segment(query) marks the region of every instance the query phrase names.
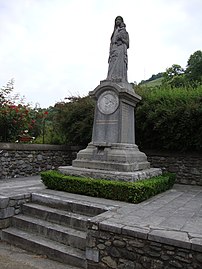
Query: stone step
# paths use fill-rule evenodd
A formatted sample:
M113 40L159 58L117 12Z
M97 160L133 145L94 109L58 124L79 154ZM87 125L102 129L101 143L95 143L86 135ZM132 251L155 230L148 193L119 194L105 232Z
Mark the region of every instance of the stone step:
M74 213L54 208L45 205L29 203L28 204L24 204L22 208L22 212L26 215L31 216L45 220L54 223L62 225L67 227L71 227L76 229L86 231L87 229L87 222L90 217L79 214Z
M72 199L65 197L58 196L57 195L40 193L33 193L32 196L32 202L34 203L46 205L50 207L56 208L70 212L76 213L92 217L98 215L107 211L113 207L109 206L107 206L94 203L92 204L88 202L84 201L80 201Z
M81 268L86 268L85 252L81 250L73 248L52 240L46 238L42 238L41 236L17 229L13 227L2 230L2 240L26 250L42 255L46 255L48 258L64 263Z
M27 231L31 233L34 233L41 236L45 237L54 241L54 240L60 243L84 250L85 250L86 244L86 232L81 231L66 227L43 220L35 218L30 216L22 215L17 215L12 218L12 226L21 230Z

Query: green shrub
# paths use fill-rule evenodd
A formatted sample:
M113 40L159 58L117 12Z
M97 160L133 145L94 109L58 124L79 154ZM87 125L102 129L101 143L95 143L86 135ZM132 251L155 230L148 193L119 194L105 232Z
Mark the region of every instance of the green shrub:
M68 102L57 103L54 108L55 110L55 116L53 120L54 126L56 126L61 135L64 139L65 144L72 145L86 146L91 140L93 123L94 109L94 102L89 96L83 97L79 97L73 96L68 98Z
M138 93L142 96L143 100L139 104L136 111L136 143L143 149L153 149L185 151L202 151L202 85L200 85L196 88L189 87L187 88L174 88L164 87L149 89L138 89Z
M134 182L128 182L108 180L87 178L72 176L64 175L56 171L47 171L41 173L41 177L43 182L48 188L56 190L79 194L109 199L122 201L134 203L138 203L143 201L172 187L174 183L175 179L175 175L168 173L164 175L145 180Z

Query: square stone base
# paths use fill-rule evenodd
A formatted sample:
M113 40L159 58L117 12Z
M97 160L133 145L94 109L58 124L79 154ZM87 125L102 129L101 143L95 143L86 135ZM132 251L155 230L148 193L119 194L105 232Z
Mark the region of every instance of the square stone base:
M152 177L158 176L162 174L162 172L160 168L153 168L142 170L131 172L126 172L112 171L93 169L81 168L70 166L62 166L57 169L62 173L68 175L81 176L86 177L103 179L112 180L117 180L121 181L134 182L140 180L148 179Z

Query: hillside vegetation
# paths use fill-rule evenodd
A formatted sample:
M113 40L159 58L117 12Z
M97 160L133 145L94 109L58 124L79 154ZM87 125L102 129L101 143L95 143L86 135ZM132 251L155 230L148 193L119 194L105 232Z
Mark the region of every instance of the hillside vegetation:
M152 88L157 86L161 86L162 85L163 77L160 77L162 78L158 78L150 81L145 81L144 83L140 84L142 88L143 87Z

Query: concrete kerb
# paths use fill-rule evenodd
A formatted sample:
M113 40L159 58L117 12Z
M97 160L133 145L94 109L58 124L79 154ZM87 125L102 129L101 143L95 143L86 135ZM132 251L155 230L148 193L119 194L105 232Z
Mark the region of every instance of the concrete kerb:
M194 238L190 240L192 245L191 246L192 250L200 252L202 252L202 238Z
M190 234L182 231L165 230L161 229L155 229L143 228L132 226L125 226L121 224L117 224L111 223L108 221L103 221L99 223L99 230L108 232L112 232L117 234L121 234L146 240L153 241L165 244L182 248L195 250L198 251L202 251L202 237L200 238L190 238ZM92 229L98 230L98 228L94 226ZM199 235L194 235L197 236L201 236Z

